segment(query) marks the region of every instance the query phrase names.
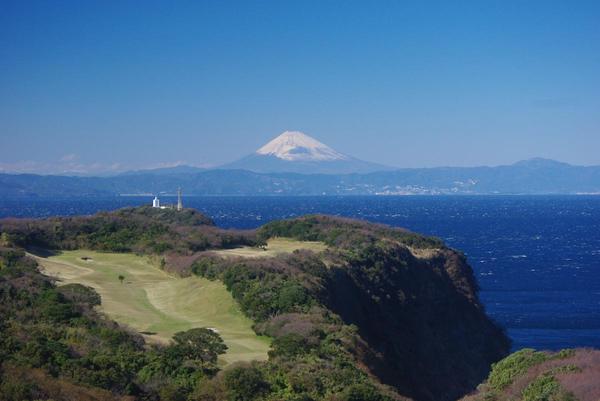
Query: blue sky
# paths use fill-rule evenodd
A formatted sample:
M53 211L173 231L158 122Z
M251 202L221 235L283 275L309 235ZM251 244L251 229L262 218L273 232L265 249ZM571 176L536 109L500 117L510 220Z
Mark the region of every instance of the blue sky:
M402 167L453 165L498 165L538 156L580 164L600 164L600 2L596 1L305 1L181 1L177 2L127 1L1 1L0 6L0 170L45 171L77 170L92 172L176 164L217 165L247 155L284 130L301 130L340 151L367 160Z

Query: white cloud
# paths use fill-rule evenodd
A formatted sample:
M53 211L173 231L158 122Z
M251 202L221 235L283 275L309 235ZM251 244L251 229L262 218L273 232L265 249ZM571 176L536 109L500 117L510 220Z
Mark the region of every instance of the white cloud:
M60 161L65 162L72 162L79 159L79 156L73 153L65 155L60 159Z
M164 162L149 164L136 164L128 165L120 163L84 163L79 161L80 157L74 154L70 154L62 157L57 162L39 162L27 160L9 163L0 162L0 173L25 174L60 175L101 175L114 174L126 171L175 167L183 165L204 168L209 168L214 166L206 164L194 164L183 161Z

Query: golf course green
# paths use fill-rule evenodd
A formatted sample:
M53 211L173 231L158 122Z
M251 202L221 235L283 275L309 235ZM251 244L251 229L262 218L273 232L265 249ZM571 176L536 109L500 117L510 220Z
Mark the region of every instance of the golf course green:
M226 249L210 252L223 257L241 257L246 258L269 257L274 257L281 254L290 253L297 250L309 250L316 253L320 253L328 248L325 243L317 241L301 241L288 238L282 238L276 237L268 240L267 245L263 248L247 246L229 249Z
M170 275L159 268L147 258L131 254L113 253L105 253L83 250L64 251L57 255L44 258L36 257L44 273L59 280L58 284L78 283L92 287L102 296L100 310L113 320L126 325L143 334L148 341L168 342L174 333L197 327L208 327L218 332L228 346L226 354L222 356L221 363L226 364L238 361L265 360L270 346L269 338L257 336L251 328L252 321L244 316L230 294L222 283L194 276L183 278Z

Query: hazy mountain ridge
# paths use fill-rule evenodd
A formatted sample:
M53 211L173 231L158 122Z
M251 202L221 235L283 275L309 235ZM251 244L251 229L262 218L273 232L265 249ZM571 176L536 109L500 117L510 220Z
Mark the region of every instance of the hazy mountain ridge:
M284 172L272 173L260 173L239 169L217 169L201 171L194 169L173 168L156 171L143 171L111 177L81 177L47 176L28 174L0 174L0 196L10 197L31 196L109 196L127 194L175 193L178 187L182 187L186 195L386 195L421 194L430 195L447 194L468 195L523 194L600 194L600 166L576 166L550 160L537 158L518 162L512 165L492 167L459 167L409 168L360 174L305 174Z

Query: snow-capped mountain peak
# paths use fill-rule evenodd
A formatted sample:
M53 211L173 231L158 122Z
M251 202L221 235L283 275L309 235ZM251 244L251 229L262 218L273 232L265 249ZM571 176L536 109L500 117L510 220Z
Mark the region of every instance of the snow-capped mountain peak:
M246 170L263 173L275 172L280 173L313 174L345 174L380 171L390 169L386 166L360 160L337 151L304 133L296 131L285 131L262 147L253 153L234 162L221 166L221 169L233 169Z
M328 146L309 136L301 132L295 131L286 131L256 151L257 154L273 156L286 161L325 161L348 160L349 157L336 151Z

